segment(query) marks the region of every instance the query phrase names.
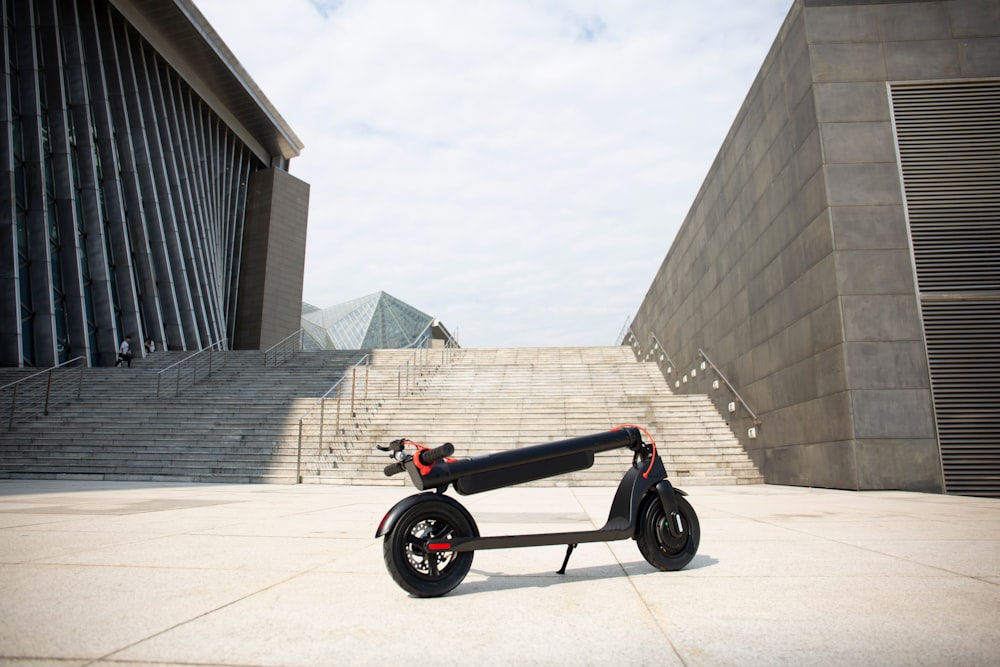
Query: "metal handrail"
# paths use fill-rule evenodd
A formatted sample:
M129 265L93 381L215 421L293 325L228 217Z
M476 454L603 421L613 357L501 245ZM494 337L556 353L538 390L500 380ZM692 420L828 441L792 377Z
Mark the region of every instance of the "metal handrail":
M416 381L418 374L416 369L430 363L429 358L433 349L425 345L421 347L416 347L407 360L397 367L397 397L401 397L404 393L403 389L405 385L405 393L409 393L412 384ZM448 337L445 341L445 346L441 350L441 366L450 362L453 350L458 349L459 345L456 337L447 331ZM435 321L431 321L415 339L411 346L416 344L433 325ZM412 349L408 346L400 349ZM429 337L423 340L430 340Z
M667 362L668 365L666 373L669 374L678 367L667 352L655 333L649 332L653 342L653 347L648 350L646 354L647 359L658 349L662 355L662 360ZM639 344L639 339L629 324L625 329L625 333L622 335L620 344L623 344L630 336L633 342L631 346L638 361L642 358L641 344Z
M670 370L677 368L677 366L672 360L662 344L656 336L655 333L651 332L651 336L654 342L654 346L653 351L658 347L668 364L668 374L672 371Z
M732 393L738 402L744 407L757 427L762 422L743 397L729 381L724 374L701 348L697 351L704 361L703 365L709 365ZM673 369L679 368L673 361L656 335L650 332L654 345L646 354L647 358L659 348L663 360L669 364L665 373L670 374ZM622 336L621 345L631 336L633 342L632 347L637 359L641 359L642 353L638 338L629 324L626 328L626 334ZM682 382L687 382L687 375L685 375ZM679 379L675 385L680 386L681 382Z
M326 418L325 403L335 392L337 403L335 429L339 432L341 428L341 403L347 397L344 382L350 379L351 384L350 401L350 418L356 417L359 411L358 404L368 401L370 354L366 354L357 362L303 413L298 423L296 462L296 479L299 484L302 480L302 458L305 421L318 408L320 409L319 440L321 448L324 436ZM403 395L404 377L407 394L418 376L418 368L429 365L436 350L424 347L414 349L404 362L396 366L397 382L397 398ZM441 366L450 362L452 352L455 348L447 344L457 345L457 341L452 335L441 350ZM365 365L365 372L363 396L358 397L358 367Z
M420 343L426 342L430 337L429 331L433 325L433 320L427 324L422 331L415 336L409 343L403 346L399 349L420 349L416 346ZM427 338L423 337L427 334Z
M41 412L48 416L52 390L52 378L55 371L81 360L86 361L85 356L78 356L74 358L47 369L42 370L0 387L0 392L11 389L11 403L9 412L8 431L12 431L16 414L18 388L28 387L27 383L46 374L45 395ZM77 399L82 394L82 384L83 370L86 366L82 364L79 368L77 387Z
M733 394L736 399L742 404L753 420L754 424L759 426L762 423L756 414L732 384L728 380L722 372L701 348L698 349L699 354L715 372Z
M624 344L625 339L630 332L634 338L634 334L631 329L631 324L632 316L630 315L626 317L626 318L616 340L616 345L620 345Z
M345 373L303 413L298 422L298 429L296 463L296 483L302 483L301 465L304 423L307 417L318 407L320 408L320 424L319 441L321 446L323 441L325 422L325 407L326 401L335 390L337 394L336 429L340 429L340 418L342 393L341 388L349 373ZM370 354L366 354L348 369L351 377L351 413L352 417L356 415L356 403L357 371L358 367L364 365L365 372L364 397L360 400L366 400L368 396L368 386Z
M446 332L448 336L442 349L442 353L441 357L443 365L450 363L454 351L461 348L458 339L458 329L454 333L450 332Z
M401 397L410 392L412 387L416 382L419 376L418 369L429 364L428 360L431 350L425 347L415 349L407 359L397 367L397 397ZM451 356L446 352L451 348L443 348L441 357L442 365L449 362Z
M638 361L641 353L637 347L639 346L638 337L634 332L630 326L628 326L625 334L622 336L620 344L624 346L627 340L631 339L629 346L632 350Z
M419 349L417 344L424 343L431 339L429 332L433 327L436 320L431 320L424 328L421 332L416 335L411 342L399 349ZM456 347L460 347L456 337L446 330L448 337L445 341L445 348ZM428 347L426 344L422 347Z
M264 367L268 366L268 361L269 355L273 355L274 361L274 366L279 365L278 357L281 355L281 363L285 360L285 352L291 353L302 349L302 340L303 328L299 329L273 345L264 352Z
M410 392L410 382L411 376L410 371L411 361L415 364L418 352L416 349L404 362L397 367L397 398L403 396L404 373L405 371L405 381L406 393ZM416 378L416 373L414 372L413 377Z
M194 385L198 380L198 365L202 356L208 353L208 369L205 377L209 377L216 370L213 353L218 345L220 353L224 351L222 345L226 339L219 339L195 353L157 372L156 396L160 398L161 392L162 380L165 374L172 371L176 373L174 396L179 395L181 388L181 379L183 374L187 369L186 364L192 361L191 379L190 383L183 385L186 387ZM225 357L223 356L223 362L219 367L225 366Z

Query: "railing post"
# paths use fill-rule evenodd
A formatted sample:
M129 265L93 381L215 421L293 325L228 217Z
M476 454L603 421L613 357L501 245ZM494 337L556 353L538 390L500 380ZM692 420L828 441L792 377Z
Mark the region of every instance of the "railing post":
M303 427L303 418L300 418L299 422L297 451L296 472L296 484L302 484L301 467L302 437Z
M320 418L319 441L319 446L322 447L324 437L325 415L325 406L326 398L322 397L320 400Z
M84 367L81 362L81 364L78 375L78 391L77 398L79 399L82 395L83 371Z
M357 366L355 365L352 369L351 394L351 414L352 418L356 416L355 406L356 388L356 382Z
M340 422L341 394L342 396L342 383L337 386L336 420L336 432L338 435L341 433Z
M44 416L49 414L48 409L49 405L52 376L53 370L49 370L47 377L47 382L45 398L43 412Z
M14 384L12 394L10 416L9 420L8 431L12 431L15 412L16 400L17 394L18 384Z

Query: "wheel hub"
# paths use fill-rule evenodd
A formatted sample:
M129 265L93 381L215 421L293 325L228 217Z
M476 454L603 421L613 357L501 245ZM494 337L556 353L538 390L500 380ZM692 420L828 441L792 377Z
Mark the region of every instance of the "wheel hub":
M687 539L686 532L682 517L678 513L673 513L670 518L663 516L661 520L657 522L656 531L657 537L666 552L677 552L683 549Z

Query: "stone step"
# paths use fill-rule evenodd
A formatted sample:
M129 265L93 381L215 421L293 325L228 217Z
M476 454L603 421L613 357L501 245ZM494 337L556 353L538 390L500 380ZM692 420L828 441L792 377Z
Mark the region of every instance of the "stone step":
M0 438L0 477L78 475L82 478L208 481L293 481L299 461L304 481L319 483L406 484L405 476L387 480L381 471L387 461L373 447L403 436L432 445L451 440L468 456L599 432L627 422L645 426L654 434L668 470L691 483L760 483L762 479L707 396L675 395L654 364L635 362L628 348L537 348L414 352L376 350L366 359L369 365L351 369L364 353L293 353L278 367L264 367L262 352L213 353L213 372L175 396L155 394L177 370L164 370L191 353L158 353L134 362L132 369L89 369L62 383L49 416L33 417ZM599 458L591 469L532 484L615 484L631 460L630 452ZM339 380L342 399L317 400Z

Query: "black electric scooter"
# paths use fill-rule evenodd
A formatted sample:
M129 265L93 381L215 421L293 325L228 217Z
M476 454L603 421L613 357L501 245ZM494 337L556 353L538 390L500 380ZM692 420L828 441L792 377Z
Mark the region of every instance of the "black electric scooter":
M383 550L387 570L399 586L416 597L436 597L448 593L461 583L470 569L475 550L566 544L568 548L559 574L563 574L573 549L580 543L635 539L642 557L659 570L671 571L683 569L696 554L700 537L699 521L684 492L671 486L651 436L649 444L643 442L640 427L627 425L602 433L457 460L450 458L455 448L450 442L431 450L406 439L395 440L387 447L377 446L396 460L383 470L388 477L406 471L415 487L424 493L408 496L390 509L379 524L375 537L384 537ZM633 462L618 486L606 524L600 530L482 537L474 519L465 507L444 493L450 483L460 495L469 495L590 468L596 453L619 448L633 450ZM411 455L404 450L409 444L418 448Z

